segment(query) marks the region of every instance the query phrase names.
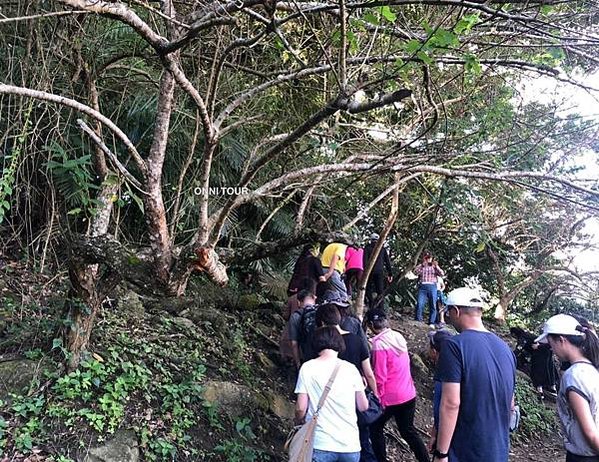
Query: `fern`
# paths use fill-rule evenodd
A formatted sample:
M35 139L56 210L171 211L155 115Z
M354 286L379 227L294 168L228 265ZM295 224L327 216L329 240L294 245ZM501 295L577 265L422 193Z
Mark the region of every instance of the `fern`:
M99 189L93 182L93 178L90 172L91 164L90 155L85 155L74 159L70 159L68 154L57 142L53 142L45 148L51 153L51 158L46 165L58 190L64 199L68 209L67 215L91 214L95 214L95 207L99 202L91 196L93 191Z

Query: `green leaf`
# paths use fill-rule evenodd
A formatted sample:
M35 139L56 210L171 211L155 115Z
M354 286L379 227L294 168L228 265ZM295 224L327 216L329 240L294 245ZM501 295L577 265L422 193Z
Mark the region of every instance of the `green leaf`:
M480 22L480 17L478 13L467 15L460 19L454 28L454 32L459 35L469 32L474 26Z
M562 48L558 47L552 47L550 48L549 48L548 52L556 61L560 62L565 59L565 54Z
M543 5L540 10L542 15L548 16L554 9L554 7L550 5Z
M466 72L476 75L480 74L482 70L482 67L478 59L475 55L471 54L467 54L464 56L465 62L465 68Z
M363 17L364 21L374 25L379 25L379 20L376 15L375 15L371 12L367 12Z
M482 242L478 244L475 250L476 253L480 253L484 251L486 246L485 242Z
M457 36L453 32L440 28L436 30L431 39L431 43L436 46L447 48L445 47L455 47L459 46L459 41Z
M62 347L63 343L61 338L54 338L52 344L52 349L54 349Z
M423 50L421 50L417 53L417 57L424 63L428 65L429 65L433 64L434 60Z
M397 16L397 15L391 11L390 7L386 5L382 7L381 8L381 13L386 20L392 23L396 22Z
M429 36L433 33L433 29L426 20L423 20L421 23L422 26L425 31Z
M410 39L404 46L406 50L406 52L413 54L414 53L421 48L421 42L415 39Z
M82 209L78 207L73 209L72 209L67 212L67 215L77 215L82 212Z

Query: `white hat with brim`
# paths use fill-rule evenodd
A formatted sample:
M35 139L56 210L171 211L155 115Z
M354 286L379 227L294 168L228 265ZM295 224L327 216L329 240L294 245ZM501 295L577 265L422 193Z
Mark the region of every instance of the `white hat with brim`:
M584 335L581 329L580 323L572 316L564 314L558 314L548 319L545 323L543 329L543 333L535 339L535 343L548 343L547 338L549 334L564 335L580 336Z
M465 287L455 289L448 293L447 297L446 306L471 307L483 308L484 303L478 291Z

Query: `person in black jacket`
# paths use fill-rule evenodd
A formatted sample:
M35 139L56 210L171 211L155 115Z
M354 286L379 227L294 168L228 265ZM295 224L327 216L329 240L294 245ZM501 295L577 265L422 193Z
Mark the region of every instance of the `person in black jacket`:
M535 343L535 335L522 329L517 327L510 328L511 333L517 340L518 344L515 352L519 369L529 373L532 383L538 393L542 396L544 389L553 394L556 392L556 386L558 379L558 374L551 349L548 344ZM528 359L530 360L530 367L526 364Z
M368 280L366 292L366 297L370 308L374 308L375 299L374 294L379 296L384 292L385 286L385 282L392 283L392 267L390 257L384 246L376 259L375 263ZM379 238L379 234L373 233L370 237L370 241L364 250L364 267L366 268L369 263L375 247ZM380 308L384 308L384 301L380 307Z
M305 245L295 264L292 276L287 289L288 296L292 296L296 294L302 289L303 282L307 279L311 280L316 287L323 273L323 269L320 260L317 256L319 252L319 246Z

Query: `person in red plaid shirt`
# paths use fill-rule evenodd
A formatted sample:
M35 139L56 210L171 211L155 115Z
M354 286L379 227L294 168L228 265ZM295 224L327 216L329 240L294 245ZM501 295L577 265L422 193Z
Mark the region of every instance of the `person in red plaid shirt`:
M419 283L417 303L415 318L418 321L423 321L424 307L428 300L430 310L429 317L429 326L433 329L437 318L437 277L445 274L436 261L434 261L431 253L426 250L423 254L423 262L415 267L414 273L419 276Z

